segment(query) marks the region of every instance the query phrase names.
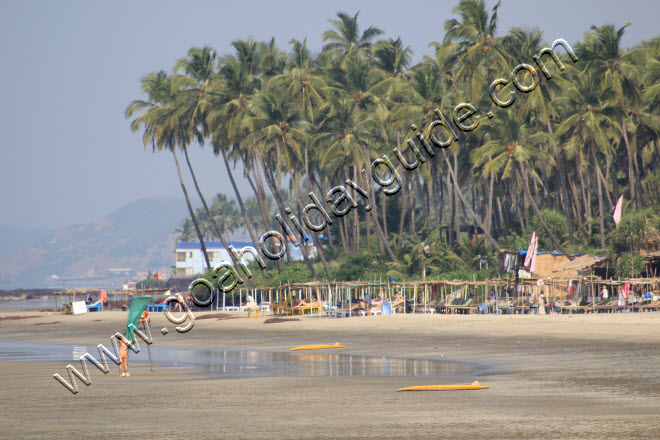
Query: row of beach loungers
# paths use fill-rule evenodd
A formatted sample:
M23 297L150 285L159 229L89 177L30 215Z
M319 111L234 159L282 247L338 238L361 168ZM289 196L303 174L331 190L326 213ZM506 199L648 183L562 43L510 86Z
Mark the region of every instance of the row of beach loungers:
M527 298L519 298L512 300L492 300L479 304L475 304L472 298L459 298L447 300L433 300L423 304L408 304L406 313L417 313L470 314L474 313L521 314L538 313L538 305L530 305ZM605 313L628 312L660 311L660 300L653 300L650 295L644 297L638 302L632 304L620 305L618 300L604 300L594 304L583 299L574 304L569 301L565 301L560 304L546 304L546 313L559 313L563 314L582 313ZM331 306L321 303L314 305L305 305L294 307L286 303L261 303L258 309L262 314L287 315L319 315L323 312L330 317L344 317L360 315L367 315L366 311L355 311L350 308L355 304L347 303L342 307ZM403 304L399 303L388 302L385 308L385 314L404 313ZM164 312L164 304L149 305L149 311ZM370 314L375 315L383 313L383 309L380 305L370 308ZM247 306L235 306L224 309L228 311L247 311ZM93 308L97 304L92 304L87 307Z

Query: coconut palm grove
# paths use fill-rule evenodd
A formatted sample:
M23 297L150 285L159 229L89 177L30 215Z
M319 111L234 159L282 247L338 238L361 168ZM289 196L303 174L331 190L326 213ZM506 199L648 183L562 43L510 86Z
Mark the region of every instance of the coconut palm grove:
M500 249L526 249L535 231L542 251L606 255L617 265L614 275L632 277L644 275L641 251L659 249L660 235L660 36L627 49L620 44L628 25L597 24L585 30L582 40L570 45L578 61L574 61L560 45L556 51L565 69L561 70L551 56L542 57L551 79L547 79L533 58L562 35L545 35L541 29L502 29L498 25L498 5L489 10L481 0L463 0L454 7L453 16L443 22L444 39L430 42L425 53L415 55L402 39L385 39L377 23L361 23L359 12L337 12L322 32L323 48L317 53L308 47L307 40L257 41L250 37L228 42L226 47L192 47L175 62L171 71L146 72L140 80L142 96L128 104L125 115L153 153L171 155L190 214L176 231L182 241L198 241L226 241L241 230L258 249L263 232L283 229L275 216L301 218L313 192L330 213L332 202L324 203L331 189L341 184L352 197L341 206L350 210L319 232L307 229L317 247L317 255L298 262L285 258L269 263L266 271L255 270L254 284L320 279L350 280L392 277L402 280L433 278L485 279L498 276L497 259ZM187 150L202 147L232 182L232 188L200 188ZM458 138L445 148L425 147L419 138L430 139L429 124L445 114ZM480 123L476 129L463 132L450 123L457 105L470 103L479 113L463 123ZM378 174L401 189L392 195L372 178L372 163L385 155L397 172L380 165ZM495 104L488 88L498 77L506 80L496 89L500 100L516 97L507 108ZM623 216L617 225L612 217L621 196ZM528 94L514 88L514 77L522 87L539 82ZM521 62L533 67L511 74ZM349 188L348 179L363 192ZM317 225L322 216L309 215Z

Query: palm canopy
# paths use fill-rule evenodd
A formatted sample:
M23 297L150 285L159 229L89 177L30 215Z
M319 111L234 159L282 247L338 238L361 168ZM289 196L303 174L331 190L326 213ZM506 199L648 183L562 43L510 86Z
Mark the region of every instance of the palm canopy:
M384 33L381 29L371 26L361 33L358 22L359 10L354 16L350 16L347 12L341 12L337 13L338 20L332 19L328 20L334 28L323 33L322 38L324 42L328 42L323 46L323 52L329 52L334 55L344 55L355 56L359 54L367 54L372 46L372 40Z
M498 112L493 119L489 131L490 140L480 147L472 151L471 158L475 168L483 164L483 175L488 177L492 173L506 179L512 177L516 171L516 164L530 165L530 173L537 181L541 181L534 170L534 163L542 164L547 163L554 164L554 159L548 152L537 147L539 143L549 141L549 135L542 133L533 134L527 125L519 121L514 112L510 111Z
M463 0L452 10L460 19L453 18L445 22L444 27L445 32L444 45L433 44L439 52L447 52L454 55L458 64L457 76L469 75L480 62L487 62L495 69L505 69L506 61L496 46L498 42L495 37L497 26L498 9L501 2L496 3L489 15L483 0Z

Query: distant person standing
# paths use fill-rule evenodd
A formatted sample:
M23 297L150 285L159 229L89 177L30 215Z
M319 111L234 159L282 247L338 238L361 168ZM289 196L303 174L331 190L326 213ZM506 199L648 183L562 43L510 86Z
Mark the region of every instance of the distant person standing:
M123 338L118 338L120 346L119 355L119 369L120 377L130 376L127 365L128 361L128 353L127 348L130 344ZM124 372L122 374L122 368Z
M546 314L545 301L544 293L542 290L538 298L538 314L540 315L544 315Z
M600 293L601 297L602 300L605 301L608 299L609 295L608 291L606 287L607 286L603 286L603 287Z

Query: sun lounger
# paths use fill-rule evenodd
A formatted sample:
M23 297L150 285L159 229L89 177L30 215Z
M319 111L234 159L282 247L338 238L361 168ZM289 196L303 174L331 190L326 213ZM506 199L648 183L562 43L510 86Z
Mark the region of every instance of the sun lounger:
M86 305L88 313L89 312L100 312L102 308L102 304L101 304L100 300L99 300L92 304Z
M472 304L473 300L472 298L468 298L462 305L457 306L453 306L454 313L469 314L473 313L479 309L479 305L474 305Z
M640 307L643 311L656 311L660 310L660 301L653 301L648 304L646 304Z
M299 314L303 315L306 313L313 314L315 310L319 315L323 306L320 302L319 304L298 306L292 308L292 313L295 314Z
M610 313L614 312L617 308L617 305L618 301L616 300L609 301L605 300L606 301L602 301L599 304L594 306L594 311L597 313Z
M163 299L163 300L156 304L149 304L147 307L148 312L165 312L166 305L164 304L166 299Z

